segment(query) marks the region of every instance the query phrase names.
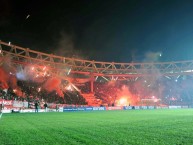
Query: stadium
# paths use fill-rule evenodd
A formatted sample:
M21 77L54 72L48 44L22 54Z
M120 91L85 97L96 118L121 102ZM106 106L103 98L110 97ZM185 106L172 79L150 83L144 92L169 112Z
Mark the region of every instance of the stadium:
M193 0L68 0L40 1L28 0L1 0L0 5L0 145L128 145L193 145L193 40Z
M93 61L74 58L68 58L36 51L18 46L13 44L0 41L0 102L1 106L0 135L4 138L0 140L0 144L93 144L192 144L193 140L191 124L192 124L193 106L193 82L192 78L193 68L193 61L132 63L122 63ZM34 103L38 103L37 107Z

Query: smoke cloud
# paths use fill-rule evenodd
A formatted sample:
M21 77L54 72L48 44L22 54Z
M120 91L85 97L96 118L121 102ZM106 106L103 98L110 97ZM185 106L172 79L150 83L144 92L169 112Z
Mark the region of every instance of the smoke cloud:
M1 66L0 69L0 87L3 89L8 89L8 76L6 71L5 73L5 71Z
M57 94L61 97L65 96L64 95L61 89L61 80L58 78L51 78L47 80L43 86L43 87L46 91L51 92L56 91Z
M81 59L86 59L86 57L81 50L77 50L75 47L75 43L74 45L75 39L75 35L72 33L67 33L63 31L60 34L59 41L57 41L56 49L54 49L53 54L65 57L67 57Z
M118 95L117 100L121 100L123 98L127 100L127 105L130 105L128 104L132 105L136 105L139 101L138 97L131 93L128 86L124 85L123 85L117 93L117 97Z
M159 61L162 54L161 52L149 52L145 53L145 58L143 62L158 62Z

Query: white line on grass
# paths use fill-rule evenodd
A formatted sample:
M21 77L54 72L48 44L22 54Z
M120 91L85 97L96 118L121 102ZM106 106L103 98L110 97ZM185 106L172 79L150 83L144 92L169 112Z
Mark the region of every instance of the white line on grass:
M3 114L2 112L0 115L0 120Z

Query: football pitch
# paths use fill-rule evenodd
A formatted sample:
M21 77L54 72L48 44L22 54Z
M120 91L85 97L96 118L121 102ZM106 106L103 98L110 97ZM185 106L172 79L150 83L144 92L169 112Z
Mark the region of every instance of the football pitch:
M94 145L140 145L144 144L151 145L193 145L193 109L159 109L157 110L132 110L110 111L99 111L77 112L63 112L41 113L27 113L3 114L0 120L0 145L48 145L77 145L81 144Z

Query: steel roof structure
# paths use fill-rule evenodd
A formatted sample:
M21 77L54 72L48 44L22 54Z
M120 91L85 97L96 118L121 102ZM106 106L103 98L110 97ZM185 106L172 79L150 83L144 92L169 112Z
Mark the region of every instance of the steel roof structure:
M117 80L125 80L133 77L154 76L160 75L161 76L168 76L189 75L193 75L193 60L189 61L166 62L162 62L136 63L126 63L106 62L94 61L72 58L63 57L36 51L32 50L28 48L25 48L1 41L0 40L0 44L1 64L3 61L3 56L10 56L13 64L22 66L31 65L35 65L41 67L45 66L49 67L50 73L53 74L66 77L80 78L84 79L89 78L103 77L107 79L109 78L113 78Z

